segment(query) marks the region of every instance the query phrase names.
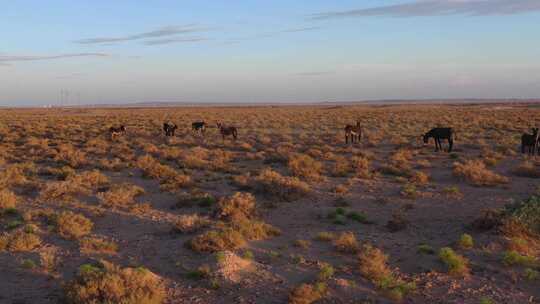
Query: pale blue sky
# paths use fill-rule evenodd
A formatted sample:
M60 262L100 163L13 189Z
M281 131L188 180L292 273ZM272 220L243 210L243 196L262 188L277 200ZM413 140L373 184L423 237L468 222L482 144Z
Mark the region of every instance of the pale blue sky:
M540 98L540 0L353 0L251 1L230 0L210 1L137 1L117 0L59 1L17 0L0 4L0 105L33 105L67 103L72 104L123 103L151 101L177 102L289 102L356 101L370 99L454 98Z

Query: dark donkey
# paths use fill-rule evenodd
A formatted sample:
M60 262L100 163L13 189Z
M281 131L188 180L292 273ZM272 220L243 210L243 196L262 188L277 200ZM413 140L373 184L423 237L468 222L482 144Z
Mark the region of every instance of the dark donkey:
M362 136L362 129L359 121L358 120L355 126L351 125L347 125L344 129L345 133L346 145L349 141L349 137L351 139L351 143L358 142L361 140Z
M532 134L528 134L526 133L522 135L521 140L521 149L522 153L526 153L526 150L529 155L534 155L538 149L539 143L538 143L540 135L539 130L538 128L532 128Z
M237 138L237 128L233 126L229 126L227 127L221 124L222 123L217 123L217 126L220 131L221 134L223 139L224 140L226 136L230 136L232 135L234 140L238 139Z
M175 136L175 131L178 127L177 125L172 123L167 122L163 124L163 129L165 133L165 136L169 137L170 136Z
M125 133L126 131L126 129L124 125L119 126L121 127L110 127L109 130L110 135L112 140L116 138L116 137L121 135Z
M436 151L442 150L442 145L441 140L448 140L449 147L448 150L449 153L452 152L453 144L453 142L455 138L455 133L452 128L435 128L423 135L423 140L426 145L429 141L429 138L434 138L436 149Z
M199 132L201 132L201 134L204 134L206 129L206 123L203 121L192 122L192 131Z

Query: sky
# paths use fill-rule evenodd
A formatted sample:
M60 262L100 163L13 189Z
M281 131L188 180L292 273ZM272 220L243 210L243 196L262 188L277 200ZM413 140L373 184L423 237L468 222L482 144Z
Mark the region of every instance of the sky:
M540 98L540 0L323 0L271 1L223 0L204 1L52 0L5 1L0 6L0 106L113 104L145 102L234 103L353 101L381 99L481 98Z

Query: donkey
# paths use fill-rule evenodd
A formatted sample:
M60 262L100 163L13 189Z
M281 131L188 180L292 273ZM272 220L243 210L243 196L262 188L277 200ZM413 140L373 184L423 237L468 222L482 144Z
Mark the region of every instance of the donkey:
M113 140L118 136L125 134L126 130L125 126L123 125L119 126L121 127L112 127L112 125L109 129L109 133L111 138L111 140Z
M358 142L361 140L362 136L362 129L360 123L360 121L357 121L355 126L351 125L347 125L344 129L345 133L346 145L349 141L349 137L351 139L351 143Z
M220 123L217 123L217 126L222 136L222 138L224 141L226 136L230 136L232 135L234 140L238 139L237 138L237 128L233 126L229 126L227 127Z
M203 121L192 122L192 131L199 132L202 134L204 134L206 129L206 123Z
M521 150L523 154L527 152L529 155L533 155L536 153L539 146L540 135L539 130L538 128L532 128L532 134L530 134L524 133L521 138Z
M436 152L443 149L441 143L441 139L444 140L444 139L448 140L449 147L448 149L448 153L452 152L453 144L454 139L456 139L455 133L452 128L435 128L423 135L423 140L426 145L429 141L429 138L434 138L436 148Z
M163 124L163 129L165 133L165 136L169 137L170 136L175 136L175 131L178 127L177 125L172 123L167 122Z

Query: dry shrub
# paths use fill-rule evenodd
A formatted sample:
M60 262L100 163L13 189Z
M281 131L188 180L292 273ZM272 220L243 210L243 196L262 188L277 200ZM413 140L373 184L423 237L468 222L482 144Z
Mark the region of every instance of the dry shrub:
M369 244L362 245L362 249L358 257L359 259L359 265L360 273L365 277L378 285L385 279L391 276L393 271L388 267L387 262L388 257L379 249Z
M118 251L118 246L115 242L109 241L105 239L93 237L89 237L81 240L79 244L81 252L85 254L114 254Z
M533 162L529 161L524 161L517 167L513 170L513 173L518 176L524 177L535 178L540 178L540 167L536 166Z
M212 150L209 160L209 169L215 171L224 171L229 170L230 165L229 164L233 156L231 152L219 149L215 150Z
M51 201L71 202L76 200L76 196L80 195L87 194L87 189L83 187L79 184L66 181L60 181L56 182L50 182L45 184L42 188L39 194L39 199L44 201L53 202Z
M57 152L55 156L55 161L66 164L74 168L78 168L87 164L88 162L86 155L84 152L76 148L70 144L63 144L58 147Z
M227 227L230 227L239 232L248 240L263 240L280 234L280 230L272 226L259 220L253 219L256 205L255 198L252 194L248 193L237 192L231 196L223 198L218 202L217 210L216 212L217 216L227 222Z
M190 176L182 174L176 173L175 174L175 175L166 179L162 180L160 183L160 189L171 192L176 192L184 188L188 187L192 185L192 181Z
M243 219L251 218L255 210L255 198L252 194L248 193L240 192L236 192L231 196L220 199L218 203L218 218L226 219L232 222Z
M294 289L289 296L289 304L310 304L315 302L323 298L327 291L327 287L325 283L320 282L313 284L309 284L305 283Z
M299 179L292 177L285 177L277 172L270 169L264 169L254 180L254 188L259 192L280 198L281 199L287 201L294 201L306 195L310 192L310 188L308 184L299 180Z
M419 171L415 171L417 172L414 172L410 179L410 183L411 182L418 185L424 185L428 183L429 181L429 175L426 173Z
M66 284L64 290L65 296L67 303L80 304L110 303L143 304L159 304L164 302L166 295L165 287L161 278L147 269L141 267L137 268L121 268L113 264L103 261L97 266L86 264L81 266L75 278Z
M322 163L318 162L308 155L302 154L298 154L291 157L288 162L288 167L292 174L292 175L308 180L320 180L321 178L322 167Z
M109 181L108 177L96 170L89 171L76 175L71 175L64 181L52 182L46 183L40 192L39 197L41 200L48 201L74 201L77 195L87 195L100 187L107 185Z
M477 186L494 186L500 184L505 184L509 182L508 178L495 173L486 168L484 162L477 160L470 160L463 163L454 163L453 175L464 179L471 184Z
M190 248L198 252L214 252L226 250L233 250L246 246L246 241L243 235L239 232L232 228L225 228L221 229L211 230L206 232L193 238L189 243Z
M101 192L96 195L102 205L109 207L127 207L135 203L134 198L137 196L144 194L144 189L138 186L127 184L121 184L114 187L106 192Z
M348 175L351 170L351 165L349 161L344 157L339 156L335 158L335 161L333 167L331 171L332 176L339 177L344 177Z
M368 158L360 156L356 156L352 158L352 166L355 172L357 177L363 178L368 179L366 178L370 178L374 175L370 172L370 162Z
M208 150L201 147L194 147L182 155L181 159L178 160L180 166L183 167L193 169L203 169L207 168L209 163L207 160L210 154Z
M110 159L112 160L106 159L100 159L98 162L97 167L104 170L115 171L119 171L126 168L126 164L120 159L115 157L116 158Z
M150 155L146 155L138 158L137 161L137 167L142 170L143 176L160 180L163 179L167 179L173 177L177 174L176 170L168 166L164 165L160 163Z
M359 269L361 274L372 282L386 294L390 298L398 302L402 301L403 297L416 288L415 283L408 283L399 278L389 267L387 264L388 256L384 254L381 250L369 244L364 244L358 257L359 259Z
M7 189L4 189L0 190L0 215L3 210L8 209L12 209L16 208L19 198L11 191Z
M12 252L22 252L31 251L37 247L41 244L41 238L37 235L33 233L27 232L21 229L13 232L9 234L4 234L0 236L0 251L6 249Z
M90 233L93 227L92 221L81 214L77 214L73 212L69 211L65 211L54 217L53 221L55 225L56 231L62 237L66 239L78 239Z
M175 223L174 230L183 233L192 233L197 231L203 227L207 226L209 224L209 220L200 216L197 214L192 214L190 215L180 215Z
M337 236L337 237L333 242L333 244L337 251L344 253L355 253L357 252L359 248L359 244L354 233L352 232L344 232Z
M277 236L281 234L281 231L273 226L262 221L246 219L245 218L234 221L230 223L231 227L242 234L247 240L262 240Z
M31 186L32 184L31 180L28 178L34 175L36 171L34 163L22 163L8 166L0 172L0 188L15 187L22 187Z
M76 184L83 188L88 189L92 189L94 190L107 185L109 182L109 178L97 170L91 170L93 171L88 171L75 175L68 177L67 181L71 183Z

